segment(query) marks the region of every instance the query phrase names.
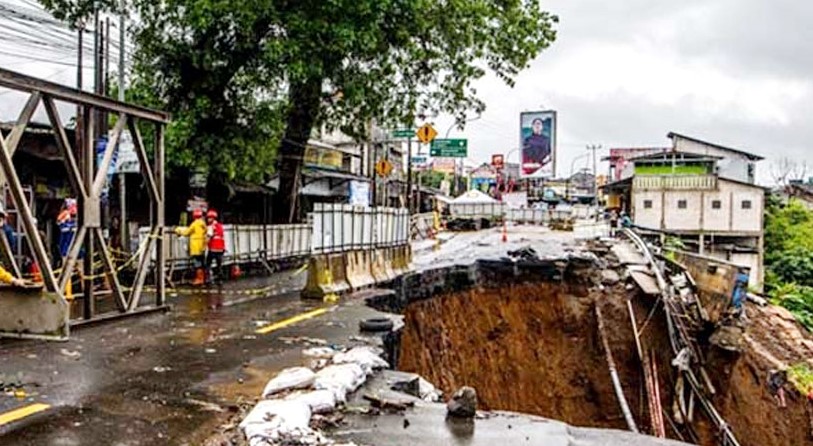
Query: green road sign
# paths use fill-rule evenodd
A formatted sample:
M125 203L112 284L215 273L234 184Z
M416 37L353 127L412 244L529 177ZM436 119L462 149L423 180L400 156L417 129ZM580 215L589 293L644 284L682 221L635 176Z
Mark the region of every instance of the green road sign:
M397 138L408 138L415 137L416 133L417 132L413 129L399 129L392 132L392 137Z
M467 157L467 139L436 139L431 143L430 150L430 155L434 157L448 157L463 158Z

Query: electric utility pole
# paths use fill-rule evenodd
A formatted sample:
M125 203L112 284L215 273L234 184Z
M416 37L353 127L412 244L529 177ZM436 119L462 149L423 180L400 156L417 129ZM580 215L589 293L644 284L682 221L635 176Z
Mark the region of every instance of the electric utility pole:
M595 206L598 206L598 185L597 168L597 164L596 151L602 149L602 145L588 145L587 148L588 151L592 151L592 161L593 165L592 169L594 178L593 181L593 192L594 198L593 202Z
M125 99L125 86L124 75L125 53L125 0L119 0L119 48L118 73L118 100L123 102ZM128 237L126 214L126 174L119 169L118 177L119 185L119 195L120 215L119 219L120 243L122 250L128 251L129 243L127 243ZM119 159L123 155L120 152Z

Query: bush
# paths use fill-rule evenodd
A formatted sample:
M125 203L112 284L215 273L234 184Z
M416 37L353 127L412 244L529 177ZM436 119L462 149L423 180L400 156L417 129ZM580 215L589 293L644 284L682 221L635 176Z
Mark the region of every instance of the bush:
M794 283L787 283L775 287L771 293L771 303L782 306L790 311L796 317L800 324L809 330L813 331L813 287L798 285Z

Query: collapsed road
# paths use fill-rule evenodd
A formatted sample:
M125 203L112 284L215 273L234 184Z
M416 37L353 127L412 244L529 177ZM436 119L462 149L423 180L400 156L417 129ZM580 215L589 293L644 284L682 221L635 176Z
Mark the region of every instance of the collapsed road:
M0 444L45 445L248 444L238 425L255 405L268 381L286 368L306 365L316 370L329 364L316 364L302 352L316 346L340 352L359 346L379 346L394 369L375 372L331 417L312 417L325 442L364 444L519 444L652 445L681 444L630 432L622 409L624 400L640 432L703 445L726 444L697 400L675 398L677 370L662 301L643 292L610 247L620 242L584 244L572 234L530 227L513 229L508 243L501 243L499 230L455 234L440 246L430 245L415 255L415 271L391 283L392 292L369 291L349 296L334 307L298 298L303 276L292 271L270 278L280 286L263 298L232 306L228 293L178 296L171 313L83 328L71 342L60 344L19 341L2 343L0 371L8 395L1 400L4 415L39 404L48 407L38 413L0 424ZM767 384L769 371L777 365L764 358L789 364L811 357L803 342L811 338L785 317L780 325L765 322L780 317L776 310L748 305L749 318L760 318L749 329L740 352L717 351L701 342L700 348L709 349L704 366L715 390L710 400L740 445L810 445L809 402L788 386L788 407L778 408ZM480 412L472 423L446 421L445 406L391 390L394 383L420 374L448 396L464 384L476 388ZM395 330L382 336L359 334L358 321L381 316L396 320ZM372 407L371 394L412 403L381 411ZM607 359L612 356L623 398L613 384ZM239 282L233 286L266 286L264 282ZM642 365L640 351L649 359L647 368ZM683 409L688 417L676 420Z

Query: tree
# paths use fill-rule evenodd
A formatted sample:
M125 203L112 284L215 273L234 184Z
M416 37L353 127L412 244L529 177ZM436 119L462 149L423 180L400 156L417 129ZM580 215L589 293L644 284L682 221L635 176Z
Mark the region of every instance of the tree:
M277 165L281 180L274 213L276 222L291 222L299 216L296 210L305 147L315 128L338 129L361 140L367 136L372 121L381 126L412 125L418 112L452 114L462 123L467 112L481 112L485 107L472 84L490 71L511 86L515 75L554 40L557 17L542 10L539 0L244 0L236 3L223 0L133 0L132 6L140 19L132 28L137 45L135 72L138 79L183 122L178 141L168 149L180 151L184 162L208 162L215 171L239 152L242 144L253 139L250 127L263 123L259 116L278 112L282 130ZM42 0L53 12L70 19L94 0ZM266 153L273 138L270 129L256 151Z
M775 161L771 164L770 171L772 178L777 185L784 187L788 185L792 181L804 180L808 173L808 168L806 160L800 163L795 162L786 156Z

